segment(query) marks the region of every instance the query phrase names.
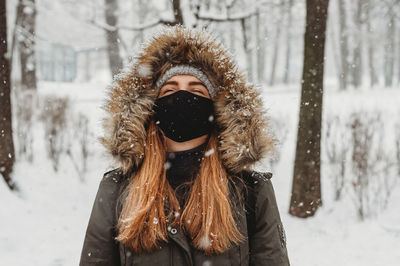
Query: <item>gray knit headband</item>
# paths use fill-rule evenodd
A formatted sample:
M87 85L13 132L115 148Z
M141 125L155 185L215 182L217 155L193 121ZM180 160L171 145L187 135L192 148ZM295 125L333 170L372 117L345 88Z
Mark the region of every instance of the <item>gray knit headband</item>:
M189 65L176 65L178 66L174 66L167 70L165 74L158 79L156 83L157 88L161 88L162 86L167 80L176 75L185 74L191 75L197 77L206 87L212 99L214 99L214 89L211 83L205 74L201 71L200 70Z

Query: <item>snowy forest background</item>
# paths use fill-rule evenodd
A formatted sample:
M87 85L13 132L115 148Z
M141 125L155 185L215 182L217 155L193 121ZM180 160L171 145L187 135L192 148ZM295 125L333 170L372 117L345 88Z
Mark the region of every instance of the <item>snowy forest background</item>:
M400 260L400 12L400 0L329 0L326 32L323 83L323 104L311 106L322 111L320 184L322 205L305 220L290 214L300 106L307 107L311 102L301 101L303 79L304 37L306 26L306 0L163 0L127 0L1 0L7 4L6 17L8 51L5 57L11 61L11 101L14 154L6 153L16 161L9 182L0 181L0 265L77 265L93 200L103 173L113 168L112 161L106 156L97 139L102 133L101 120L104 114L101 108L113 75L130 62L142 43L164 25L183 24L188 27L203 28L217 36L234 55L240 68L259 89L270 118L271 128L278 141L275 152L257 166L257 170L274 172L273 182L281 215L286 231L290 261L293 266L368 265L397 265ZM308 3L328 3L328 0L308 0ZM5 88L4 81L0 90L3 98ZM5 166L0 165L0 172L5 173ZM3 137L7 132L1 128Z

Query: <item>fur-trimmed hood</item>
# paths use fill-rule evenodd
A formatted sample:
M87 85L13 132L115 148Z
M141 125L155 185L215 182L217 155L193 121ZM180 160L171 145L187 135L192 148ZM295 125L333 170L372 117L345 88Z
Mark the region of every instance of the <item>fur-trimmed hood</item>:
M247 84L243 74L239 72L229 53L211 36L199 30L191 30L177 26L167 28L149 40L132 64L114 79L105 107L109 115L104 120L105 135L101 138L101 142L118 162L125 174L131 169L140 165L144 156L147 131L147 126L153 114L153 106L159 91L154 84L171 66L180 65L192 65L206 74L215 89L214 107L219 139L219 151L225 168L232 173L237 173L249 167L261 159L272 147L273 142L267 130L267 122L259 94L252 85Z

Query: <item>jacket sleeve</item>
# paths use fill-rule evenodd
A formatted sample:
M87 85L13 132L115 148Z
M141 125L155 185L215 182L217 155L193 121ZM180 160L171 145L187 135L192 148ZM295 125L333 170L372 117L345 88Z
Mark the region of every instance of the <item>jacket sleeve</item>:
M286 246L286 238L276 201L273 186L269 178L273 175L266 175L258 174L257 179L253 182L257 183L254 186L256 198L255 203L255 229L253 235L249 238L250 258L250 266L259 266L263 265L268 266L290 266Z
M108 172L104 176L100 183L99 188L94 203L87 228L80 260L80 266L90 266L94 265L99 266L105 265L110 266L120 265L119 248L118 242L114 239L116 236L115 224L116 226L116 217L115 213L116 209L116 203L118 195L118 181L113 173Z

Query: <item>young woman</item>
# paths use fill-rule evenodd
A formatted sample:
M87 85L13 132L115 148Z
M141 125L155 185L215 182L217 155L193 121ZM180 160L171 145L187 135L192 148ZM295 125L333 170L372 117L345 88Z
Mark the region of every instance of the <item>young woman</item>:
M251 166L260 160L273 145L266 129L266 122L259 94L244 78L221 45L205 33L180 27L172 27L153 37L136 59L132 66L115 79L106 108L110 115L105 121L105 135L101 141L121 166L117 169L106 173L101 181L90 218L82 251L80 265L174 265L254 265L277 266L289 265L285 237L270 179L273 174L251 171Z

